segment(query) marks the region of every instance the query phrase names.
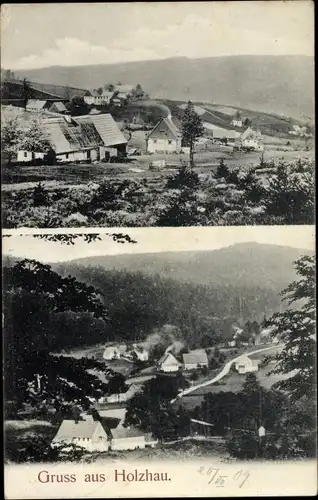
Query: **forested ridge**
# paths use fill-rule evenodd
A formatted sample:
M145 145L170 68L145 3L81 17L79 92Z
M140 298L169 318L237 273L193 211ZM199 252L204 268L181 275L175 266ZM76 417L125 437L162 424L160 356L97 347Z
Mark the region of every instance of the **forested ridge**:
M147 276L142 273L102 269L101 267L84 267L64 264L57 267L57 271L63 275L69 274L99 290L108 315L105 324L86 326L83 316L77 322L77 327L82 330L80 342L89 344L104 340L144 340L154 329L166 324L173 324L181 330L184 340L191 345L200 345L200 339L207 334L212 340L218 336L225 338L233 335L232 325L238 321L257 320L261 322L265 314L278 310L280 306L279 292L263 287L231 286L227 282L223 286L219 284L201 285L164 278L159 275ZM75 321L64 316L59 318L60 323L58 328L61 333L65 329L62 339L66 337L68 343L72 341L69 333L69 321ZM78 346L79 332L73 340Z

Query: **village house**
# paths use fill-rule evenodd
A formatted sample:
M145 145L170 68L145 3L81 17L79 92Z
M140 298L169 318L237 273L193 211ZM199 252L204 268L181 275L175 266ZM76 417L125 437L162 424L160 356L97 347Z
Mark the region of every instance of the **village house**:
M122 344L118 345L106 346L106 347L103 354L103 358L107 360L118 359L119 359L124 356L127 351L127 347L125 344Z
M110 449L114 451L139 449L143 449L146 447L146 443L145 434L141 430L134 428L119 426L114 429L111 429Z
M82 420L63 420L58 430L58 431L51 444L52 447L71 444L79 446L90 452L100 451L101 452L109 450L110 444L107 433L100 422L96 420L95 421L91 415L84 415Z
M208 358L205 350L203 349L197 349L199 350L194 350L183 354L183 362L184 370L193 370L203 366L208 367Z
M182 151L181 145L181 141L182 137L180 131L172 120L168 118L161 118L154 128L150 131L146 139L146 149L147 153L178 153Z
M57 102L53 102L49 108L48 111L52 113L57 113L64 114L68 113L68 111L65 105L62 101L55 101Z
M109 105L111 102L114 95L114 92L112 91L108 91L104 90L102 94L103 102L104 104Z
M95 90L91 91L90 95L84 96L84 101L89 105L94 105L98 106L105 105L109 105L114 94L114 92L104 90L101 94Z
M106 402L109 403L121 403L129 401L134 395L141 391L141 387L137 385L133 384L131 384L125 393L120 393L112 394L106 398Z
M136 356L139 361L144 361L144 362L148 361L149 357L149 352L144 348L140 346L133 345L133 348L131 352L131 357Z
M251 359L250 357L246 355L241 355L235 363L235 367L236 371L240 374L243 374L257 372L259 368L259 364L260 362L259 360Z
M97 115L85 115L74 118L69 115L62 115L59 117L51 117L43 118L41 124L56 156L57 160L66 162L87 161L107 161L112 157L125 156L126 152L127 141L110 114L99 114ZM18 161L28 162L33 158L43 158L45 155L41 152L34 153L26 151L19 151L17 157Z
M131 96L134 90L135 86L130 84L118 84L114 86L114 94L115 92L120 98L127 99Z
M50 105L51 105L50 101L46 100L29 99L27 102L26 109L26 111L30 112L39 113L45 110L49 109Z
M99 105L103 104L104 100L101 94L96 91L97 90L92 90L89 95L84 96L84 102L89 105Z
M262 151L264 150L264 146L262 142L262 138L261 133L259 130L256 131L249 127L242 134L239 138L238 140L238 144L241 148L245 148L254 150L258 151Z
M240 128L244 125L243 124L242 119L236 117L232 119L231 124L232 126Z
M291 129L288 134L302 137L306 135L307 135L307 130L306 126L300 127L302 126L297 125L293 125L292 131Z
M174 372L178 371L180 367L180 363L177 360L173 355L172 353L168 352L162 356L158 362L159 369L164 372Z
M144 449L147 447L154 447L159 442L151 434L145 433L139 429L132 427L123 427L121 424L110 430L110 450L115 451L120 451L140 449Z

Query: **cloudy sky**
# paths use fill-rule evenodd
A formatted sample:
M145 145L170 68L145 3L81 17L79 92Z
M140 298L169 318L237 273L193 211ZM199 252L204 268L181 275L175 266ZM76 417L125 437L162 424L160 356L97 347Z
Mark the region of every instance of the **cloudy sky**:
M134 244L120 244L115 242L109 237L101 233L102 241L96 241L89 244L82 239L77 239L74 245L67 245L56 242L51 242L35 238L31 235L15 236L8 238L3 238L3 254L17 257L34 259L44 262L56 262L101 255L112 255L128 253L145 253L171 251L190 251L213 250L239 243L253 242L266 244L283 245L313 251L315 242L313 226L247 226L245 227L216 227L176 228L126 228L125 232L138 243ZM123 232L123 228L119 229L113 228L112 232ZM96 229L86 231L96 233ZM50 233L57 232L51 229Z
M250 54L286 55L290 54L313 55L313 2L305 0L281 1L190 2L159 3L63 4L12 4L2 6L2 19L1 46L2 67L13 69L36 68L55 65L79 65L112 63L182 56L193 57L206 57L227 55Z

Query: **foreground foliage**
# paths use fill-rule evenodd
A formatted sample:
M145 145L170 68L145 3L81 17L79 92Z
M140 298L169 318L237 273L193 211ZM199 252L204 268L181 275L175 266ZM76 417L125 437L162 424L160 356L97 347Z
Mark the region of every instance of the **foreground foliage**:
M41 183L34 188L3 192L3 225L7 228L26 227L60 227L105 226L112 227L229 225L312 224L314 220L314 162L304 159L289 164L281 161L277 164L261 161L259 167L234 169L230 170L222 161L217 169L205 174L198 174L184 165L179 171L169 176L161 175L152 179L130 180L106 179L99 184L84 184L70 190L67 186L59 188L48 189Z

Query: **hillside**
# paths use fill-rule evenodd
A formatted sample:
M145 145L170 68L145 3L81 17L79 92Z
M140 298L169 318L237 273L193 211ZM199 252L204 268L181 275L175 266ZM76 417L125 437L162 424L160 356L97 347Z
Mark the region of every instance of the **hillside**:
M265 313L268 316L284 307L279 296L280 291L295 278L291 262L306 252L292 248L245 243L214 251L127 255L95 257L52 264L52 268L60 274L73 276L97 289L107 311L107 321L92 318L90 314L74 314L67 311L52 317L45 328L53 348L57 350L67 347L90 345L116 339L128 341L143 340L156 329L166 325L176 325L182 333L182 339L193 347L200 346L206 336L210 345L219 336L226 339L233 335L232 325L238 321L262 321ZM13 258L4 257L3 266L11 266Z
M69 67L56 66L47 68L18 71L18 75L33 81L84 88L95 88L110 82L122 81L132 84L140 83L150 96L163 99L188 100L223 104L299 118L313 115L314 75L313 57L305 56L251 56L247 55L193 59L185 57L127 63Z
M186 252L166 252L162 253L108 256L88 257L64 264L68 265L89 266L93 267L100 266L106 269L125 270L132 273L139 272L148 275L158 274L163 278L167 278L183 282L190 282L194 284L241 287L259 287L279 291L295 278L292 262L308 251L288 247L250 243L243 243L212 251Z

